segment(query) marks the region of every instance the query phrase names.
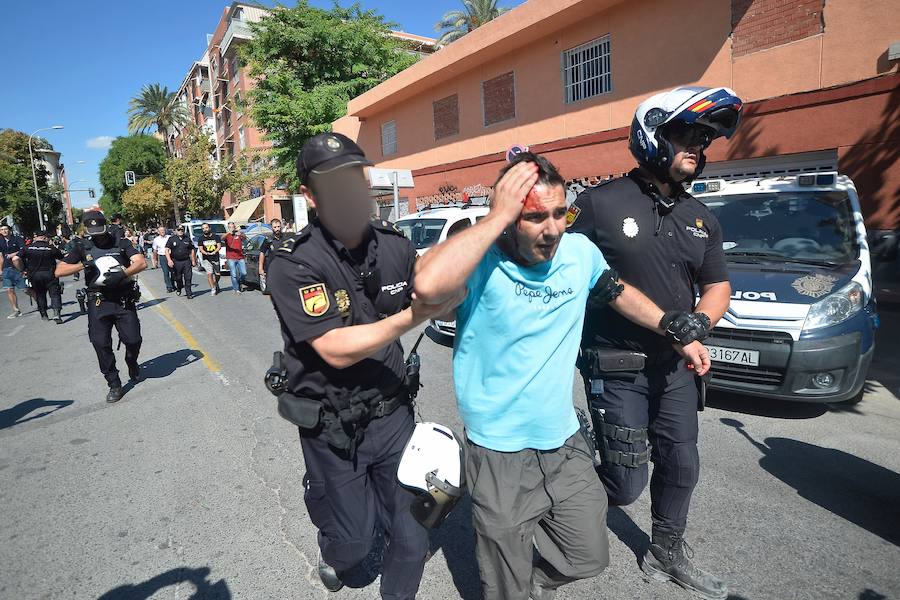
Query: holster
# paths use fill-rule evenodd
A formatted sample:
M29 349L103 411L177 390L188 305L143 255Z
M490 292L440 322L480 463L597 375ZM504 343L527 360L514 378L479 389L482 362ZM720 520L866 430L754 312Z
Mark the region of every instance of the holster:
M323 404L319 401L295 395L290 392L284 392L278 396L278 413L287 420L304 429L316 429L321 422L323 410Z
M583 348L577 362L578 369L597 377L611 373L637 373L644 369L646 362L646 355L642 353L633 351L608 348L589 348Z

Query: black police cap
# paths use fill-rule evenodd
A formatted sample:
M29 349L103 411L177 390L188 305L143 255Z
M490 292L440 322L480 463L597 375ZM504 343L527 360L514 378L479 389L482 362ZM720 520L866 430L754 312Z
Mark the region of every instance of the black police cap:
M306 141L299 154L296 162L297 174L301 183L307 183L311 174L323 174L354 165L370 165L374 164L366 158L362 149L351 139L341 133L323 133L312 137Z
M99 211L85 211L82 216L82 220L85 230L88 235L99 235L107 232L107 221L103 213Z

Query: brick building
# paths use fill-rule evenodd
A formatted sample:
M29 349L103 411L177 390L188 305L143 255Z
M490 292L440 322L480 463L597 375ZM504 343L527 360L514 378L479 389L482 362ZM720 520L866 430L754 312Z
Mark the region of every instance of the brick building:
M627 148L628 131L636 104L652 94L682 85L731 86L745 101L744 122L733 140L716 142L709 150L706 173L769 173L786 170L838 169L855 179L870 229L900 229L900 82L897 59L900 30L896 0L698 0L692 3L673 0L529 0L348 103L348 115L334 123L334 129L357 140L379 167L412 169L416 188L402 191L410 206L461 197L491 184L504 160L505 150L514 144L527 144L552 159L570 181L588 184L628 171L635 163Z
M178 91L178 98L187 105L196 124L206 128L215 144L216 150L212 159L229 161L235 156L250 152L259 157L256 166L261 166L271 142L264 140L264 132L256 128L250 118L247 102L255 83L238 57L237 48L253 36L249 23L257 22L270 12L253 3L235 2L225 8L213 33L207 36L207 48L201 60L194 63L186 75ZM242 223L277 218L294 220L291 192L275 179L266 179L260 186L249 189L249 198L241 202L229 194L222 196L223 217ZM406 51L425 56L435 50L434 39L396 31L390 35L402 41ZM180 148L179 131L172 131L170 136L176 149Z

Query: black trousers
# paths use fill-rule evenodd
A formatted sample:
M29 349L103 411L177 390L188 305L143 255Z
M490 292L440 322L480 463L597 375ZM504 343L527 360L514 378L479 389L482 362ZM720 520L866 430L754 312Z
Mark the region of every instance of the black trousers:
M188 259L186 260L173 260L174 266L174 273L172 277L175 290L179 291L184 290L187 296L192 296L192 262Z
M125 361L130 368L136 369L138 365L138 357L142 341L139 321L135 307L131 305L124 305L109 301L101 301L99 305L88 297L87 303L88 323L88 335L97 355L100 369L110 387L121 387L121 382L117 368L112 339L112 328L116 328L118 336L125 348Z
M654 465L650 486L652 521L655 526L671 530L685 531L692 492L699 478L698 431L698 391L693 371L686 369L684 361L676 358L659 365L649 366L636 375L603 375L603 393L593 393L589 377L585 374L586 391L597 437L611 450L629 453L639 453L646 450L647 442L625 442L602 435L603 423L634 429L646 429L651 448L650 459ZM635 501L646 487L648 480L648 466L646 462L634 468L604 460L598 472L607 492L609 505L626 505Z
M47 316L48 306L47 297L48 291L50 296L50 305L54 311L61 311L62 304L60 284L59 279L54 276L53 272L46 270L29 273L29 277L31 282L39 312L43 316Z
M423 572L429 545L427 532L412 516L408 507L416 495L397 482L397 469L405 446L412 434L415 424L410 407L400 407L390 415L374 420L367 426L365 437L352 460L335 452L321 436L311 437L301 434L301 442L306 468L304 479L305 501L312 522L319 529L318 540L323 559L339 573L344 572L358 564L367 556L372 546L378 524L384 529L387 542L382 563L381 594L385 600L414 600Z

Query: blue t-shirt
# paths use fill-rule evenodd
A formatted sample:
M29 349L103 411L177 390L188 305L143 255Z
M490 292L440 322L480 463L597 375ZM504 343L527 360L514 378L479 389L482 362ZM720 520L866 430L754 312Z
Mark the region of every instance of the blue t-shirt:
M496 451L513 452L527 448L545 450L558 449L580 427L573 406L572 385L588 294L608 265L599 249L582 234L565 233L552 261L528 267L518 265L495 246L488 251L467 282L469 293L457 310L457 327L453 361L454 382L459 411L469 439L476 444Z

